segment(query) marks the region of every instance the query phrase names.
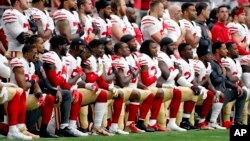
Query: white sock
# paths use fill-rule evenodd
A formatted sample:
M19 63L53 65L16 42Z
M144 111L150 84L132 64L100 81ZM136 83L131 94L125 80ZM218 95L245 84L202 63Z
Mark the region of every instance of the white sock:
M189 119L190 118L190 114L184 113L183 114L183 118L188 118Z
M199 121L199 123L201 123L205 121L205 118L201 118Z
M70 120L69 122L69 126L73 128L76 128L76 121L74 120Z
M150 119L149 124L151 126L155 125L156 124L156 120L152 119Z
M67 123L62 123L64 124L60 124L60 129L64 129L66 127L70 125Z
M13 126L9 126L9 132L13 133L17 131L18 131L17 126L15 125L11 125Z
M105 103L97 102L95 105L94 110L95 114L94 112L94 127L101 127L102 122L104 114L105 114L107 107L107 103Z
M217 119L221 111L223 104L224 103L213 103L212 107L212 111L211 115L210 122L215 123L217 123Z
M17 124L17 126L19 129L27 126L24 125L26 124Z
M176 124L176 118L170 118L168 124L171 125Z
M113 123L112 122L111 127L113 130L117 130L118 128L118 124L117 123Z

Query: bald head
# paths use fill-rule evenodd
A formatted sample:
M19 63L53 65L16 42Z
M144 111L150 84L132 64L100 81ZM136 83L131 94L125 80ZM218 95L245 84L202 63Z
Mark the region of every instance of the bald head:
M129 22L133 23L136 22L136 17L137 19L136 14L134 8L130 7L127 7L126 10L126 14L128 18Z
M169 5L168 11L169 9L169 14L171 19L179 20L182 19L182 15L181 8L179 5L175 4L170 6Z

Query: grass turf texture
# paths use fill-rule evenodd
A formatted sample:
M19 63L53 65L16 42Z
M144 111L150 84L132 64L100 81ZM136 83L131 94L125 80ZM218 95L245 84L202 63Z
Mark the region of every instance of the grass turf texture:
M120 135L116 135L111 137L101 136L93 136L77 138L66 138L62 137L57 139L37 139L34 141L44 141L48 140L65 141L113 141L229 141L229 130L225 131L217 130L209 130L211 131L205 130L207 131L201 130L203 131L198 131L178 132L170 132L166 133L160 132L148 133L136 134L132 134L124 136ZM0 141L4 141L8 139L5 138L0 138Z

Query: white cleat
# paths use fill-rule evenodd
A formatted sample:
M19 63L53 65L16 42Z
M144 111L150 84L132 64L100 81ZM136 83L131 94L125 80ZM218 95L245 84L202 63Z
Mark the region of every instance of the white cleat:
M182 128L175 124L168 124L167 127L169 129L172 131L179 131L183 132L188 131L186 129Z
M32 137L30 136L25 135L18 131L14 132L8 132L7 139L12 140L32 140Z
M73 132L75 136L82 137L88 136L89 134L88 133L84 133L80 131L75 128L71 127L68 128Z
M213 128L216 129L222 130L226 130L226 128L219 125L217 124L219 123L212 123L210 121L208 125Z
M111 133L121 135L129 135L129 132L124 131L120 129L116 129L116 131L114 128L113 130L111 126L109 129L110 134Z

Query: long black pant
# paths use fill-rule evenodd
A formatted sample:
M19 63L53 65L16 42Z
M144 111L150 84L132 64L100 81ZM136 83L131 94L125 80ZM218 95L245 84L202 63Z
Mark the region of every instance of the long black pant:
M72 98L71 97L71 91L65 90L61 90L62 100L60 107L61 111L61 121L62 125L64 123L69 123L69 119L71 107ZM26 114L26 125L29 131L30 130L34 127L34 126L38 119L42 116L41 107L38 108L30 111L27 111Z
M247 95L247 93L244 89L242 96L239 97L237 93L237 91L231 89L227 89L223 91L222 91L224 95L224 103L223 107L229 102L230 102L236 99L235 108L235 122L241 122L242 113L245 103Z

